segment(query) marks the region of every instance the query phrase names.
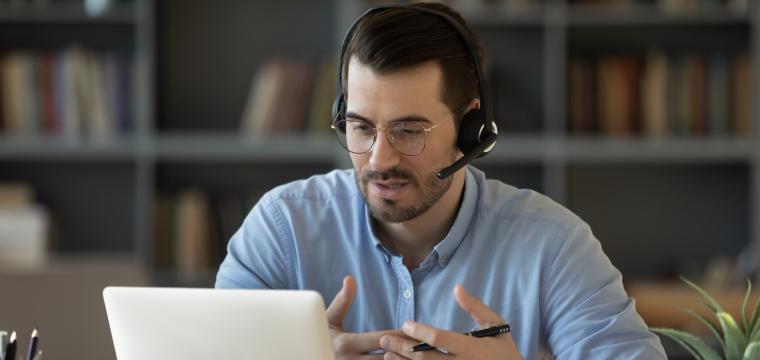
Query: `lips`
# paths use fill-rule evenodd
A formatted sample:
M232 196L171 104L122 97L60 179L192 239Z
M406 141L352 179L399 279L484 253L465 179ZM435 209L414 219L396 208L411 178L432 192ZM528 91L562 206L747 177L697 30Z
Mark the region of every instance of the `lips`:
M397 200L401 199L411 186L411 182L393 181L370 181L369 184L370 192L374 195L381 198L391 200Z

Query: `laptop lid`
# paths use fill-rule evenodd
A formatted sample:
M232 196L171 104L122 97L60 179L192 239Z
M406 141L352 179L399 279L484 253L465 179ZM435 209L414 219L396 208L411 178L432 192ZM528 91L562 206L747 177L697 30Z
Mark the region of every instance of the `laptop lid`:
M317 292L311 291L277 290L242 290L124 287L106 287L103 292L104 300L117 358L121 360L137 360L160 359L164 360L209 359L297 359L334 360L323 300Z

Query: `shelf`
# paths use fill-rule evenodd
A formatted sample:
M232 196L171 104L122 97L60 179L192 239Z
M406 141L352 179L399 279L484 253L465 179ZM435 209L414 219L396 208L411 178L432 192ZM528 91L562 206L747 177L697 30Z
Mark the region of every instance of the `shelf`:
M614 139L595 137L543 137L505 136L501 135L492 153L480 161L484 163L495 163L515 161L567 161L588 163L599 162L699 162L722 163L727 162L750 161L753 153L753 143L750 139L716 138L693 139L689 138L665 138L661 139L631 138Z
M0 136L0 159L5 160L97 160L116 161L133 160L137 153L136 140L131 138L123 138L101 143L84 141L77 141L49 138L20 138L5 136Z
M571 26L636 26L659 25L663 26L680 25L749 25L751 20L747 12L738 11L723 7L718 7L714 9L702 9L691 11L680 11L668 12L660 9L656 6L637 5L626 6L573 5L567 9L567 23Z
M726 7L718 7L710 9L698 9L691 11L666 11L655 5L629 5L625 6L581 5L548 4L543 6L531 6L524 9L513 9L497 6L479 6L461 10L462 15L472 26L527 27L536 27L558 25L581 26L644 26L653 25L668 26L691 25L750 25L751 19L746 11L740 11Z
M347 156L331 135L308 137L293 135L281 135L264 138L251 139L233 134L200 135L170 134L150 139L119 139L107 143L75 142L52 139L24 139L0 137L0 160L99 160L114 161L133 160L139 157L148 157L168 161L255 161L264 160L287 161L317 161L332 163ZM683 161L688 162L727 162L750 161L754 151L754 145L750 138L665 138L661 139L633 138L569 137L533 135L501 135L492 154L477 161L488 164L508 162L541 162L545 160L588 162L624 162L628 161L661 162Z
M716 163L751 161L753 153L754 143L750 138L685 138L639 139L634 138L626 139L592 138L572 138L567 141L564 150L568 160L580 162L683 162L703 162Z
M490 26L509 27L513 26L520 27L525 27L542 26L545 21L545 12L543 7L531 6L524 9L510 9L498 6L482 6L472 10L463 9L461 13L468 23L477 27Z
M91 16L86 13L83 2L63 2L55 1L39 5L23 3L19 4L0 3L0 25L9 24L48 25L132 25L136 24L135 8L134 4L117 2L113 4L111 9L101 16Z
M135 254L127 252L86 252L66 253L52 251L48 254L48 258L44 265L40 267L6 267L0 266L0 277L7 276L57 276L83 274L85 273L98 274L109 273L113 274L140 273L145 278L145 266L141 263L141 259L137 258Z
M157 157L162 160L221 160L228 161L251 160L272 160L319 161L332 162L343 152L333 136L326 136L308 137L293 135L280 135L257 139L252 139L234 134L202 135L185 135L173 134L160 136L155 149Z

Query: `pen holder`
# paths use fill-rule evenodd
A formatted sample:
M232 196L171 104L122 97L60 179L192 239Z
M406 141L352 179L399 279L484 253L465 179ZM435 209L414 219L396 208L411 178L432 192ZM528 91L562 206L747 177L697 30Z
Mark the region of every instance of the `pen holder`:
M42 360L42 350L40 350L38 346L39 340L37 328L35 329L29 342L24 344L28 347L23 347L16 337L16 333L15 330L9 338L8 333L9 332L0 330L0 360Z

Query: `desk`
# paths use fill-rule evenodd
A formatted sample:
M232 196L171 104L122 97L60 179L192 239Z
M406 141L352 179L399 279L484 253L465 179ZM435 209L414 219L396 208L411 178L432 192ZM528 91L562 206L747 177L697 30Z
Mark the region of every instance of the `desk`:
M649 326L656 327L670 327L683 329L691 331L709 332L702 323L684 311L679 310L684 308L691 309L705 316L709 319L714 319L709 309L702 305L702 296L693 289L681 282L663 283L639 282L626 284L626 289L631 297L635 298L637 310ZM746 289L742 287L712 287L703 288L716 299L721 306L735 318L742 327L741 308ZM750 317L760 293L753 289L747 309Z
M33 327L37 326L40 330L40 347L44 352L44 359L72 359L91 360L114 359L115 355L102 297L102 289L108 285L145 286L148 282L148 277L136 262L111 256L95 256L86 258L53 259L53 263L42 269L18 271L12 270L0 270L0 327L4 330L17 330L21 349L26 348Z

